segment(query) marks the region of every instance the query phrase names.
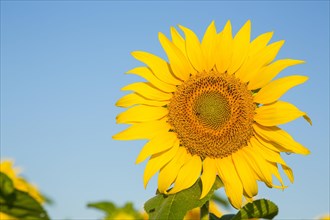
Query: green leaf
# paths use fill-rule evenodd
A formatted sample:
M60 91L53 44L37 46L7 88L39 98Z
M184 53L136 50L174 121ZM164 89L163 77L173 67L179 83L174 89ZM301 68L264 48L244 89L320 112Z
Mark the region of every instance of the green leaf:
M278 213L278 208L274 203L269 200L263 199L259 199L261 200L255 200L254 202L246 204L245 206L240 209L236 215L232 214L230 214L224 215L219 218L216 216L212 214L210 214L210 220L234 220L251 219L258 218L269 219L273 219Z
M42 220L49 220L49 218L46 212L38 202L27 193L19 190L15 190L10 196L4 196L1 192L0 197L1 212L5 213L21 220L37 220L35 219Z
M220 179L217 178L214 185L210 191L203 199L199 200L202 190L202 184L200 179L192 186L187 189L171 195L159 194L152 198L146 202L144 207L149 216L149 220L156 219L163 219L161 220L170 219L183 219L186 213L193 208L200 207L205 204L206 201L210 200L211 196L212 196L214 191L223 185Z
M243 208L241 208L237 214L236 214L232 220L236 220L254 218L258 218L273 219L278 213L278 209L277 205L269 200L263 199L259 199L261 200L256 200L251 203L246 204Z
M212 214L210 214L210 220L233 220L250 219L259 218L268 219L272 219L277 215L278 211L278 210L277 206L273 202L266 199L260 199L247 204L242 208L238 211L236 215L232 214L224 215L219 218L216 216Z
M9 196L11 194L15 191L12 180L6 175L4 173L0 172L0 193L5 196Z
M102 201L102 202L91 203L87 204L88 207L95 208L105 212L106 214L110 214L114 212L117 209L115 205L111 202L106 201Z
M54 205L55 203L53 199L43 193L42 192L42 196L44 200L45 204L50 205Z

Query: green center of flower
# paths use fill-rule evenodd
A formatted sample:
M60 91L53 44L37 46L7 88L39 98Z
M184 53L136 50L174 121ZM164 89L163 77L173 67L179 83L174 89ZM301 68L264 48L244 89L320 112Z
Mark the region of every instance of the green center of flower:
M195 104L193 109L195 114L200 121L202 123L206 126L214 129L218 129L222 127L230 117L231 112L229 104L225 97L220 93L216 92L208 92L210 93L206 93L202 94L196 99Z
M193 76L182 84L174 94L168 106L168 122L172 127L171 131L176 132L181 145L186 148L189 153L193 155L197 155L203 158L209 157L214 158L222 158L230 155L246 145L253 135L254 112L255 108L251 91L248 90L246 84L242 82L233 75L223 74L213 71L209 73L203 73Z

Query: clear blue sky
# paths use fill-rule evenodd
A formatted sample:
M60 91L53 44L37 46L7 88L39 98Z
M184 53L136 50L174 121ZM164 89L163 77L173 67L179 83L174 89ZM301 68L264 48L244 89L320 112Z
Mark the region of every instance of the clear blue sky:
M293 103L308 113L314 123L312 127L301 118L283 127L289 131L294 138L309 148L312 153L307 157L299 155L284 155L285 160L293 168L295 175L295 183L291 184L285 179L289 187L284 192L276 189L269 189L260 184L259 198L264 197L272 200L279 205L280 211L277 219L310 219L329 211L329 1L276 1L272 2L250 1L219 2L213 1L150 2L116 1L1 1L1 157L14 158L18 166L24 167L24 175L57 203L47 208L52 219L94 219L103 215L99 212L85 207L88 202L103 200L112 200L121 205L128 201L134 201L136 208L142 209L143 203L154 194L156 187L156 178L152 179L146 191L143 188L142 177L145 164L135 165L134 161L144 143L143 141L120 142L112 140L112 135L126 127L115 123L115 116L123 110L114 106L116 100L124 94L119 88L139 78L123 73L141 64L130 56L132 50L145 50L161 56L166 57L158 41L158 31L169 35L170 26L181 24L192 29L201 37L209 23L214 19L220 31L226 22L230 18L235 33L250 18L252 22L252 36L255 37L263 32L275 31L273 41L285 38L286 42L277 58L291 58L307 60L306 64L287 69L280 75L300 74L310 76L310 81L290 91L282 99Z

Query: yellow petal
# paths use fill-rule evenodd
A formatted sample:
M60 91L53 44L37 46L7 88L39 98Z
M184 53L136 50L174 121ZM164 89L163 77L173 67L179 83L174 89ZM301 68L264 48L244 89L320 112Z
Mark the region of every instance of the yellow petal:
M129 74L135 74L147 80L148 81L157 88L163 91L168 93L173 92L175 92L177 89L175 85L169 84L160 80L161 79L157 78L151 70L151 69L145 66L141 67L138 67L131 70L126 73Z
M233 42L233 51L232 60L228 70L228 73L232 74L236 72L240 67L244 61L247 57L250 44L251 23L249 19L238 32L235 36Z
M215 56L217 44L217 34L215 24L213 20L207 29L204 35L201 46L202 46L202 50L205 58L205 65L206 69L205 69L207 72L211 70L214 67L215 63Z
M281 59L283 60L278 60L274 62L269 65L262 68L259 72L257 76L258 77L251 78L248 85L248 89L250 90L254 90L260 88L261 88L271 81L277 74L286 68L290 66L291 66L304 63L304 61L299 60L285 59Z
M251 57L257 54L260 50L264 49L272 37L273 36L273 32L268 32L260 35L251 42L249 52L249 56L251 56Z
M255 147L251 142L248 147L246 147L242 148L245 154L243 154L243 155L253 169L255 173L259 176L259 179L265 182L265 183L268 187L272 187L273 186L272 181L272 176L270 172L266 169L266 164L265 166L266 161L265 161L260 153L256 150L255 151Z
M166 164L171 160L173 159L173 158L176 154L179 148L179 140L176 140L172 147L168 150L164 152L161 152L157 154L152 155L147 164L144 173L144 187L146 188L147 185L151 177L158 171Z
M255 121L262 125L267 126L273 126L287 123L298 118L303 116L311 125L311 121L305 112L300 111L297 107L290 103L281 101L278 101L271 104L264 105L260 107L255 110L256 115L254 116Z
M181 81L173 76L168 66L168 63L161 58L155 55L146 52L140 51L135 51L131 53L133 57L149 66L152 71L155 75L158 78L162 81L173 85L180 85Z
M184 32L186 40L186 51L190 62L193 67L199 72L201 72L206 69L205 66L205 59L203 55L201 45L198 38L193 31L187 28L180 25L179 24L180 29Z
M288 166L286 165L281 165L284 172L286 174L292 184L294 181L294 177L292 169Z
M281 176L278 170L278 166L277 163L269 162L268 164L267 162L267 167L270 171L279 181L281 185L282 186L277 188L281 188L283 189L287 187L288 186L285 186Z
M202 164L200 157L196 155L195 155L188 159L185 163L181 168L175 181L174 187L169 191L169 194L174 194L190 187L196 182L200 175L201 174Z
M186 43L184 39L174 27L171 27L171 35L173 44L179 49L186 59L184 61L185 63L188 62L187 68L191 69L190 70L189 72L193 75L196 74L196 70L194 68L191 64L189 60L186 48Z
M177 139L176 133L165 131L160 133L159 133L153 138L143 147L136 160L136 163L140 163L146 159L148 157L152 155L166 150L172 147L173 147L174 143Z
M233 47L232 29L230 21L228 21L225 26L223 30L218 36L218 44L216 54L216 67L219 73L223 73L226 72L231 62Z
M278 52L282 45L283 45L284 41L278 41L266 47L253 57L249 58L248 62L245 62L243 66L235 73L235 76L239 78L244 82L247 82L257 77L258 79L261 68L269 64L276 56Z
M240 150L232 154L233 161L237 172L239 176L243 186L245 192L247 196L251 198L256 195L257 195L258 191L257 182L256 183L256 178L251 168L245 158L242 154L244 154L244 152Z
M285 162L280 155L280 154L276 149L275 151L270 148L269 147L270 143L269 142L261 141L259 145L255 145L256 152L257 151L261 153L262 157L271 162L275 163L279 163L282 167L285 173L288 177L291 183L293 183L294 179L293 173L291 169Z
M166 191L171 185L177 177L178 174L181 168L185 162L188 156L186 149L183 147L179 147L179 149L177 153L172 160L161 169L159 173L158 180L158 190L162 193L167 193L167 191Z
M125 111L117 115L116 120L117 123L127 123L144 122L157 120L162 118L166 115L168 114L168 109L163 107L155 107L151 106L139 105L140 106L136 106L132 107Z
M231 156L226 157L221 159L217 159L217 163L216 163L218 171L219 176L223 183L225 187L225 191L231 203L236 209L240 209L242 205L243 187L240 179L237 173L232 160Z
M215 181L217 173L217 171L215 159L212 159L208 157L206 157L203 162L203 172L201 176L202 186L202 192L200 198L201 199L205 197L208 193L212 187Z
M219 209L217 204L213 201L211 200L209 204L209 212L216 216L218 218L220 218L223 214Z
M159 34L159 40L163 48L167 55L170 65L171 69L175 75L175 76L184 81L188 79L190 75L190 74L194 74L194 72L191 67L190 63L180 49L175 46L164 34L160 33Z
M255 142L254 144L263 147L261 148L266 147L275 152L281 152L283 148L281 148L275 143L265 139L266 138L261 137L258 133L255 132L255 133L254 137L250 139L251 143Z
M251 203L255 200L251 197L248 197L248 196L244 194L245 203L244 201L245 205L247 203Z
M171 99L173 95L172 93L166 93L154 87L149 83L143 82L137 82L128 85L122 88L123 91L133 91L138 94L139 94L148 99L155 100L160 100L162 101Z
M171 30L171 35L173 44L187 57L186 53L185 42L183 38L174 27L171 27L170 32Z
M305 76L300 76L296 75L298 76L290 76L278 79L271 82L264 87L254 96L254 102L264 104L268 104L272 102L276 101L285 93L290 89L293 87L303 83L309 78Z
M267 127L256 124L254 124L253 127L255 132L263 138L268 141L270 141L276 143L281 147L283 148L288 152L306 155L310 153L310 151L302 145L294 140L288 133L281 129L277 127Z
M135 105L140 104L154 106L164 106L168 104L170 102L168 101L163 101L151 100L147 99L142 96L135 93L130 93L132 94L128 94L122 97L116 102L116 106L120 107L124 107L126 108Z
M130 140L147 139L151 139L160 132L164 132L169 130L172 127L166 122L167 121L163 119L161 120L151 121L147 122L134 124L132 125L128 128L124 130L113 136L113 139L118 140Z
M254 137L252 137L250 141L251 141L251 146L253 146L254 153L259 155L259 162L263 163L262 170L267 172L263 173L265 177L270 174L274 174L275 176L280 182L282 186L273 185L272 180L270 175L270 186L267 184L270 187L280 188L283 189L284 187L283 181L278 171L277 162L281 160L274 160L274 158L272 158L272 155L276 156L276 154L279 154L277 150L276 149L274 150L268 146L269 144L265 141L261 141L261 142ZM267 154L267 152L271 152L275 153L271 155ZM269 182L269 175L267 178Z
M280 41L275 42L269 45L259 52L256 56L260 56L261 59L260 63L265 66L267 65L274 60L278 53L281 48L285 42L284 40L280 40Z

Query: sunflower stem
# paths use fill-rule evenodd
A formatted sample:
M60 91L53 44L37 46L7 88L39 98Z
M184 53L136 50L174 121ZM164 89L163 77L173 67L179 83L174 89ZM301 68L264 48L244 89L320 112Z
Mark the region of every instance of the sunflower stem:
M200 219L203 220L209 220L209 201L208 201L201 207L200 214Z

